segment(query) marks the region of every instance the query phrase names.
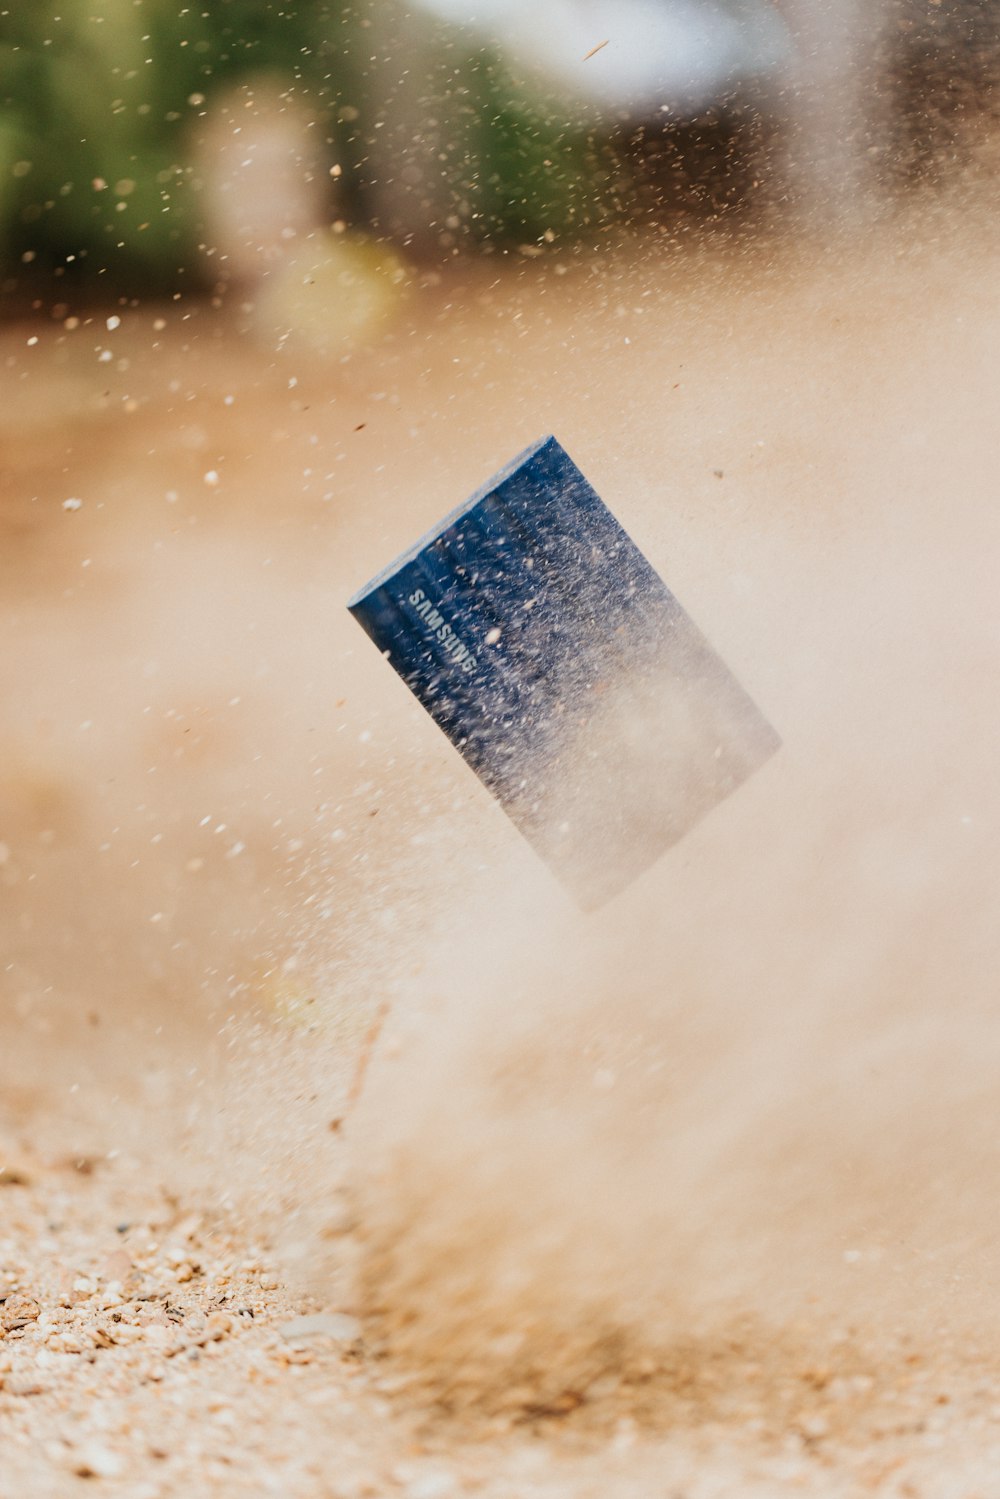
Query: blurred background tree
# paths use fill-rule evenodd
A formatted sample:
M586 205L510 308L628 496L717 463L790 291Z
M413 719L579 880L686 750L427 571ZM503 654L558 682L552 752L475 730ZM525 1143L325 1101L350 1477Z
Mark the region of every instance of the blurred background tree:
M999 6L989 0L728 0L627 0L585 5L578 0L495 0L477 7L450 0L193 0L9 0L0 11L0 286L15 309L31 287L57 295L155 294L225 283L239 257L218 252L218 157L227 139L230 171L236 171L244 121L257 149L275 117L287 146L293 123L303 142L285 175L306 182L314 224L337 222L392 242L418 258L441 259L470 244L540 250L547 242L603 226L620 214L691 213L714 219L762 198L786 196L795 111L814 117L803 176L814 176L813 207L834 201L831 184L813 169L826 144L836 171L887 181L957 159L959 131L994 100ZM266 199L276 184L273 174L266 191L248 179L239 190ZM257 202L251 233L268 209Z
M581 218L593 176L584 126L572 129L517 93L497 55L424 15L412 19L391 4L293 4L275 0L202 0L34 0L0 11L0 273L6 293L47 278L158 294L209 280L210 268L199 255L207 227L197 142L216 101L242 83L252 88L262 80L309 118L327 166L338 174L329 184L331 214L371 226L425 253L446 252L459 229L478 238L529 240ZM404 131L409 170L399 161L401 198L393 193L391 163L402 146ZM409 92L405 44L424 65ZM394 99L406 96L406 115L392 114ZM418 109L422 136L415 140L412 105Z
M324 78L310 43L315 26L285 7L246 0L212 0L211 9L162 0L45 0L2 12L0 19L0 73L3 115L0 131L0 248L7 277L18 263L76 280L107 276L115 285L162 291L197 275L196 252L201 226L200 186L193 150L197 127L216 92L234 80L267 71L284 77L288 89L309 88L319 109L337 84ZM324 8L302 7L309 17Z

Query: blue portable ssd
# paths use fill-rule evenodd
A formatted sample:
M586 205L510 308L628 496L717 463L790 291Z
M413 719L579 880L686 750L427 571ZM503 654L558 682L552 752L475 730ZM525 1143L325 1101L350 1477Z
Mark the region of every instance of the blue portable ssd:
M363 588L348 604L350 611L529 841L586 910L616 894L775 752L780 738L556 440L548 436L530 447Z

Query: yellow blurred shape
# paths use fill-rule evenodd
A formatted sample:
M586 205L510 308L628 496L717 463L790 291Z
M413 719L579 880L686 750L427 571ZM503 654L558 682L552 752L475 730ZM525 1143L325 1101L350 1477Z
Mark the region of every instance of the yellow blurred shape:
M325 357L341 356L374 341L389 325L402 306L409 282L406 266L391 250L364 238L326 229L311 232L261 279L256 297L255 324L258 336L280 347L307 350Z
M278 1021L296 1028L311 1027L322 1020L322 1009L317 1003L315 989L303 978L298 978L294 975L272 973L258 979L253 986L255 996L265 1009L273 1014Z

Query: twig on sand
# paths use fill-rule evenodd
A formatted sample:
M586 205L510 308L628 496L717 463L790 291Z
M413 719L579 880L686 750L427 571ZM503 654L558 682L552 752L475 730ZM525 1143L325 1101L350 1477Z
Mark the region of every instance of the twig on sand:
M385 1023L389 1008L389 1001L383 1001L380 1005L363 1041L354 1077L347 1100L347 1112L352 1110L360 1097L375 1048Z

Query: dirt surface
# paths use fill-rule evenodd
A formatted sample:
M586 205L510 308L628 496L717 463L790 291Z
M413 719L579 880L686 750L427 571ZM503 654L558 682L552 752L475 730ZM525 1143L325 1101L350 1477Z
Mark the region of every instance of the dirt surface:
M1000 1373L995 1350L996 661L998 261L989 223L930 213L847 244L677 251L656 242L463 270L408 289L385 336L341 359L242 332L225 308L126 308L4 330L3 486L0 501L0 934L0 1496L122 1495L461 1496L893 1495L905 1499L988 1499L1000 1491ZM782 731L783 754L629 895L586 923L575 915L343 611L354 587L529 440L556 432ZM357 1071L386 1005L393 1013L357 1107Z

